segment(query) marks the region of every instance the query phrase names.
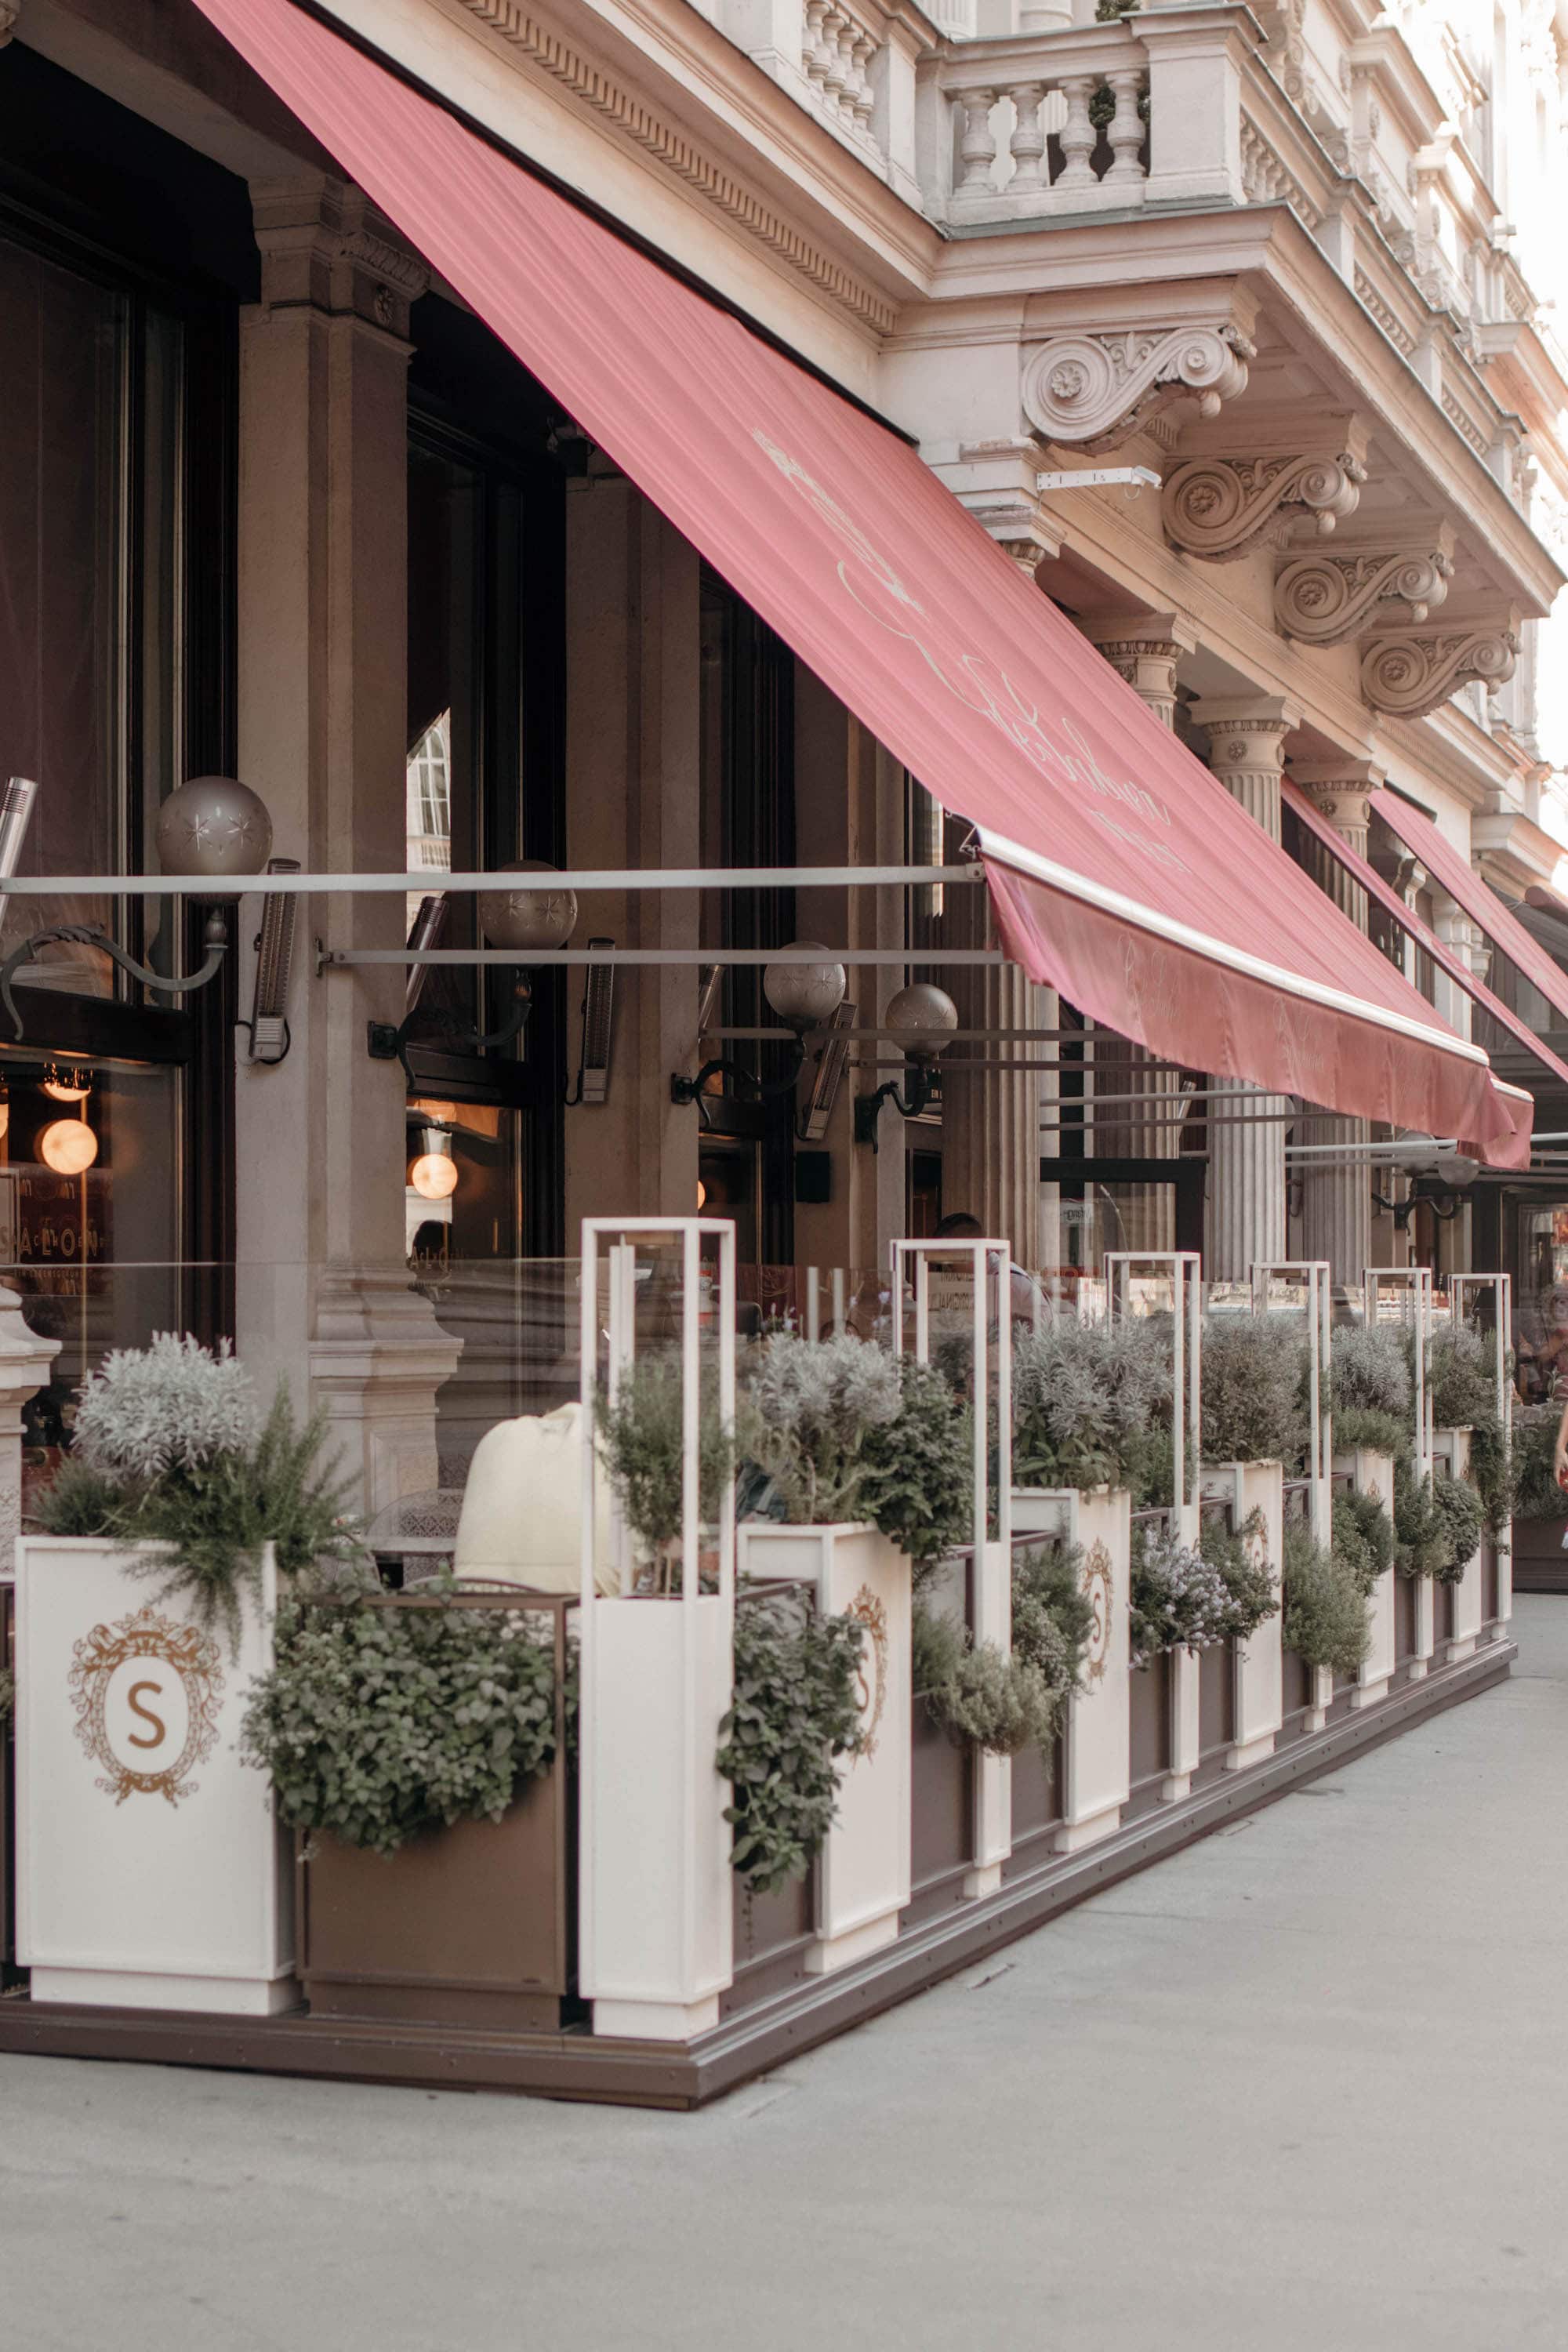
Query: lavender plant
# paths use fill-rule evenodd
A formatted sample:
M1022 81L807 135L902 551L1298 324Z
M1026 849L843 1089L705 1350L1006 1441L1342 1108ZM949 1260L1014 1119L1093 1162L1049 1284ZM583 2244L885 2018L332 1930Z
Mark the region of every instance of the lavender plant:
M877 1466L866 1453L869 1433L896 1421L904 1393L897 1360L874 1345L846 1334L818 1343L781 1332L765 1341L742 1412L742 1449L767 1473L792 1524L823 1524L861 1517L861 1505Z
M257 1435L259 1418L252 1381L226 1341L214 1352L187 1334L160 1333L146 1350L112 1350L81 1387L73 1433L73 1451L86 1465L123 1480L146 1483L173 1471L198 1471L220 1453L244 1449Z
M1300 1315L1227 1313L1205 1317L1202 1340L1202 1430L1205 1458L1211 1462L1280 1460L1292 1469L1302 1460L1309 1436L1310 1358Z
M1170 1430L1173 1387L1169 1330L1152 1318L1084 1323L1063 1318L1016 1342L1013 1364L1014 1467L1023 1484L1087 1487L1107 1483L1125 1484L1135 1466L1141 1473L1151 1438Z
M1147 1664L1162 1652L1179 1647L1201 1650L1226 1641L1234 1629L1231 1597L1222 1565L1205 1558L1200 1549L1184 1546L1167 1524L1152 1535L1142 1526L1135 1528L1130 1592L1130 1664L1135 1670Z

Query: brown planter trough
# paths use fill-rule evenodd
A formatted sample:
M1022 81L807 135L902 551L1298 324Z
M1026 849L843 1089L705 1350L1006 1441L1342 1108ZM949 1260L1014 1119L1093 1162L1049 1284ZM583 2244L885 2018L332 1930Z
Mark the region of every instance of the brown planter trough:
M554 1766L533 1781L500 1821L468 1821L416 1836L388 1859L320 1833L297 1840L299 1969L310 2012L318 2016L527 2031L556 2030L572 1981L565 1770Z
M1564 1536L1568 1534L1568 1517L1553 1519L1514 1519L1512 1530L1512 1581L1515 1591L1568 1592L1568 1552L1563 1549Z

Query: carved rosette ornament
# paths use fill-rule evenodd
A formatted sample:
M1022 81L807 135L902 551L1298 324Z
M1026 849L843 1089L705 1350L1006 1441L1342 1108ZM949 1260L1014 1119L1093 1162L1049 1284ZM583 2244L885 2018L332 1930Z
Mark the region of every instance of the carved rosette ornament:
M1520 642L1514 628L1486 625L1439 633L1381 633L1366 641L1361 666L1362 692L1369 706L1386 715L1414 719L1436 709L1466 684L1479 679L1491 691L1506 683L1514 674Z
M1259 543L1283 548L1304 518L1319 536L1327 536L1355 509L1366 472L1357 457L1344 451L1338 456L1285 455L1253 457L1195 457L1181 463L1167 476L1163 493L1163 515L1167 536L1182 551L1212 562L1236 561Z
M1202 417L1216 417L1225 400L1237 398L1247 383L1247 363L1256 349L1237 328L1226 325L1063 334L1044 344L1025 362L1020 400L1030 425L1044 440L1098 451L1117 446L1175 402L1195 400Z
M1420 624L1446 598L1454 570L1452 560L1442 551L1416 554L1389 551L1334 553L1315 551L1289 557L1276 576L1275 615L1283 634L1308 645L1337 644L1359 635L1378 614L1378 606L1403 603L1408 621Z

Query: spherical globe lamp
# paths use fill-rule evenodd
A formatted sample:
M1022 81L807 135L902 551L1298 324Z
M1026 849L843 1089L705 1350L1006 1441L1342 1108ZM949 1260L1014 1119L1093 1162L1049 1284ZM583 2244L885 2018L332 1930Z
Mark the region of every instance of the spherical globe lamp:
M66 1103L76 1103L86 1099L90 1091L90 1073L68 1065L63 1066L52 1063L47 1066L41 1080L41 1090L52 1099Z
M491 947L525 956L530 951L562 948L569 941L577 919L577 898L572 888L556 883L483 892L479 897L479 923ZM504 874L551 876L558 870L542 860L511 861L497 870Z
M915 982L898 992L887 1005L883 1026L894 1034L909 1059L920 1063L932 1061L942 1054L958 1024L958 1011L950 995L931 983Z
M258 795L237 779L205 775L185 782L163 802L156 823L155 840L162 872L174 877L222 880L262 872L271 853L273 832L269 813Z
M779 950L779 961L768 964L763 971L763 992L771 1008L785 1024L801 1032L820 1027L832 1019L845 997L847 982L845 966L831 960L826 949L816 942L796 940Z
M97 1136L83 1119L64 1118L52 1122L42 1130L37 1141L37 1157L55 1172L69 1177L83 1174L97 1160L99 1146Z
M457 1189L459 1172L452 1154L451 1133L440 1129L427 1127L421 1131L423 1150L411 1166L408 1181L411 1187L422 1198L433 1202L448 1199Z

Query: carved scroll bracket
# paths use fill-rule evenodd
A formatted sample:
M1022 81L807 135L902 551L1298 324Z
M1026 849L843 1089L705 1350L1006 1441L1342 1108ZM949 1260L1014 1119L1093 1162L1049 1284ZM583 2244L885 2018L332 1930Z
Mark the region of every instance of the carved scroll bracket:
M1118 446L1176 402L1196 402L1200 415L1214 419L1226 400L1237 399L1247 384L1247 362L1256 356L1254 345L1237 325L1225 323L1127 328L1109 331L1084 330L1057 335L1026 358L1019 395L1028 423L1044 440L1098 451Z
M1347 447L1334 452L1302 451L1240 457L1208 455L1185 458L1167 475L1163 493L1163 516L1167 537L1184 551L1211 562L1234 562L1259 544L1285 547L1303 520L1319 536L1327 536L1356 509L1366 471L1358 455Z
M1387 716L1417 719L1436 709L1466 684L1479 679L1491 692L1512 677L1521 644L1516 627L1510 620L1434 629L1378 632L1365 642L1361 665L1362 689L1368 705Z
M1444 545L1421 550L1361 547L1289 554L1278 572L1275 586L1275 614L1279 630L1300 643L1321 646L1341 643L1359 635L1375 620L1401 617L1417 625L1446 599L1454 572L1453 556Z

